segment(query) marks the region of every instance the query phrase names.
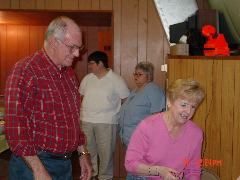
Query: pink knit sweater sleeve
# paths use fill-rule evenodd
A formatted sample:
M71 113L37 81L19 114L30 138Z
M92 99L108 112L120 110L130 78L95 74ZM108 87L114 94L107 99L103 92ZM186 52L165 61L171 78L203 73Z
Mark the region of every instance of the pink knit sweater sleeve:
M194 147L192 154L191 152L191 157L190 162L184 171L185 176L186 180L200 180L201 168L201 155L202 143L203 139L202 134L199 134L200 137L199 137L197 142L195 144L195 149Z
M136 173L136 171L138 164L143 162L143 158L147 151L148 143L149 142L146 133L144 133L144 129L146 125L145 121L144 123L143 121L135 130L130 140L126 154L125 159L125 167L127 171L132 173Z

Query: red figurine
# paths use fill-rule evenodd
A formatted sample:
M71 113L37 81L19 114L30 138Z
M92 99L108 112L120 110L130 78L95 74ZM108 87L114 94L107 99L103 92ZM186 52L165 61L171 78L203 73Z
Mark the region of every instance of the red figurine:
M224 56L228 56L230 55L230 51L228 45L228 44L225 39L223 34L218 34L216 38L212 37L216 34L216 30L214 26L210 25L206 25L202 27L202 32L203 36L207 37L208 40L207 41L204 45L204 55L207 56L218 56L222 55Z

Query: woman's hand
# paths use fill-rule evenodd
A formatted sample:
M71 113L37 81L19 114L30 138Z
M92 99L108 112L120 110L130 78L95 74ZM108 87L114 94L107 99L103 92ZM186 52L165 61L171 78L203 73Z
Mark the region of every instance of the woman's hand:
M157 166L159 165L154 166L141 163L138 164L138 165L135 173L141 176L157 176L162 177L163 180L182 180L183 176L183 172L179 172L171 168L163 166Z
M161 166L159 166L159 170L158 173L159 171L159 176L160 176L165 180L181 180L183 177L183 173L181 172L179 172L173 169L167 167Z

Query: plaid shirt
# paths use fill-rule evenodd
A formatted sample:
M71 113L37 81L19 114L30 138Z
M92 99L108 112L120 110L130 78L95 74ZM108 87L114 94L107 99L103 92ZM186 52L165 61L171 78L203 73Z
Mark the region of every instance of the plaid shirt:
M26 156L35 155L37 150L44 150L61 154L74 151L80 145L85 144L85 137L80 128L79 120L80 102L80 95L78 92L78 83L74 72L71 67L66 67L59 70L55 64L49 59L44 50L42 50L19 62L14 66L13 70L7 79L5 95L5 104L6 136L9 145L14 154L21 156Z

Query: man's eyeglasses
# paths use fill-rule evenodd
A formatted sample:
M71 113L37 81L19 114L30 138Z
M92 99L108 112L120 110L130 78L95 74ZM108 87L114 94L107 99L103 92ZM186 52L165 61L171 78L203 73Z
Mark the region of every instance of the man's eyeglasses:
M134 76L139 77L145 74L141 73L133 73Z
M63 40L58 39L57 40L67 47L70 51L71 53L75 51L73 50L76 50L80 52L84 50L84 49L85 48L83 44L81 47L80 47L76 45L69 45L62 41Z

